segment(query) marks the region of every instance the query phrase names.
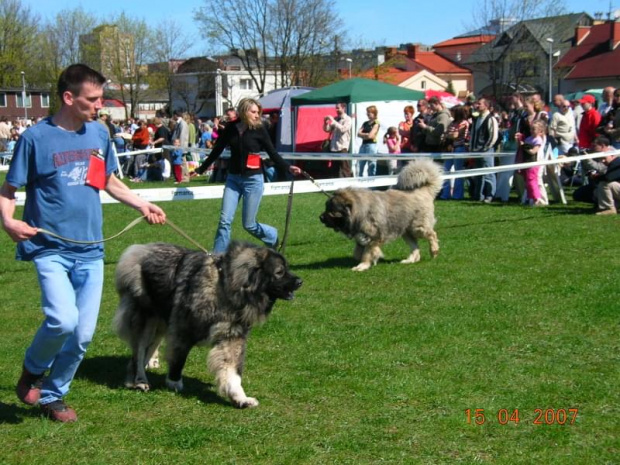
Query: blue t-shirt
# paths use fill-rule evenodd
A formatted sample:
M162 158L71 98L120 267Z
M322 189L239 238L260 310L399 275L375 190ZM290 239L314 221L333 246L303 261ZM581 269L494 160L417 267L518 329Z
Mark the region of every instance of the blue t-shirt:
M102 213L99 190L84 183L93 151L100 153L105 158L106 176L117 170L116 160L113 155L108 129L97 122L85 123L79 131L67 131L53 124L52 118L47 118L24 132L17 143L6 181L15 188L26 187L26 199L23 220L33 226L46 229L66 238L88 241L102 240ZM101 259L103 255L103 244L79 244L67 242L44 233L39 233L29 240L17 244L17 260L31 260L35 257L56 254L60 254L69 258L87 261Z
M213 134L209 131L204 131L201 136L200 145L201 148L205 148L206 146L206 142L211 141L213 140L212 135Z
M182 149L176 149L171 151L171 157L172 165L182 165L184 160L183 159L183 155L184 153Z

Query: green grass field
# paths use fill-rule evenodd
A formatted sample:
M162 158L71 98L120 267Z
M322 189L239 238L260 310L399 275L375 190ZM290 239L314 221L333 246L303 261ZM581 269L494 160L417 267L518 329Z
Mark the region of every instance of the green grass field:
M114 267L122 251L132 243L166 241L191 246L169 227L141 224L107 245L105 288L97 333L66 401L78 411L79 423L64 426L41 418L37 409L21 405L13 392L25 350L40 322L39 293L33 266L14 261L14 246L4 233L0 239L0 411L1 463L102 464L450 464L454 463L533 464L608 464L620 462L620 338L618 288L620 266L619 217L597 217L583 204L534 209L516 205L482 205L472 202L437 202L440 257L431 261L426 241L422 242L422 261L414 265L398 264L408 251L402 240L384 247L386 259L366 273L353 273L352 242L324 227L318 220L326 198L319 193L295 196L287 256L294 271L305 281L293 302L278 302L268 323L254 330L249 341L244 383L247 393L262 402L255 410L238 410L216 395L206 367L206 347L194 348L185 369L185 392L175 395L164 388L165 368L151 373L152 392L132 392L122 387L129 351L110 328L117 301L113 283ZM169 218L206 247L211 248L219 211L219 200L163 203ZM111 236L136 217L136 212L120 205L105 205L105 236ZM264 197L259 219L283 229L286 196ZM237 218L233 236L249 241Z

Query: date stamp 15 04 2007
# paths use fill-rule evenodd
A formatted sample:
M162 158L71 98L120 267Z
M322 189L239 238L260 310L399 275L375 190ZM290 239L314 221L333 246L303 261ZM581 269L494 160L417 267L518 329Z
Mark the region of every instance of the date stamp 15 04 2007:
M498 424L503 425L513 424L517 425L524 422L536 425L574 425L578 416L578 408L561 408L557 409L553 408L536 408L534 411L524 415L517 409L500 409L496 412L485 412L485 409L478 408L476 409L466 409L465 412L467 424L478 425L482 425L489 421L497 421Z

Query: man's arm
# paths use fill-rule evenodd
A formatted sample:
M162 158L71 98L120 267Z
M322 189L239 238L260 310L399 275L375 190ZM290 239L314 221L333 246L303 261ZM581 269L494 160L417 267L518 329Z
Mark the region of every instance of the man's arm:
M18 242L29 239L37 234L38 230L24 222L13 218L15 210L15 206L16 202L15 197L16 188L5 181L0 190L0 216L2 223L4 229L14 242Z
M108 179L105 191L116 200L137 210L145 216L147 221L151 224L163 224L166 220L166 216L163 210L159 207L141 198L135 194L122 182L113 174L111 174Z

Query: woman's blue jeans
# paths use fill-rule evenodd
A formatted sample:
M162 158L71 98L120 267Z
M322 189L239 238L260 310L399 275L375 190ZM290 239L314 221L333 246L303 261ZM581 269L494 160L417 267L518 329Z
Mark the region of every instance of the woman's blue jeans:
M40 403L43 405L60 399L68 393L69 387L91 341L95 330L100 306L103 284L103 260L81 262L77 260L65 258L59 255L50 255L33 259L37 273L41 291L42 308L45 318L26 353L24 366L31 373L40 374L50 370L43 382Z
M376 172L377 160L360 160L358 166L359 167L358 176L361 177L364 175L364 170L367 165L368 167L368 172L367 176L375 176ZM362 144L359 153L362 154L376 154L378 149L377 144L375 143L370 143L366 144Z
M262 241L268 246L275 246L278 236L277 228L256 222L256 218L264 190L264 182L262 173L250 176L243 176L229 173L226 182L222 202L222 208L214 245L214 253L225 253L231 239L231 228L240 199L243 198L242 209L242 223L245 230Z

